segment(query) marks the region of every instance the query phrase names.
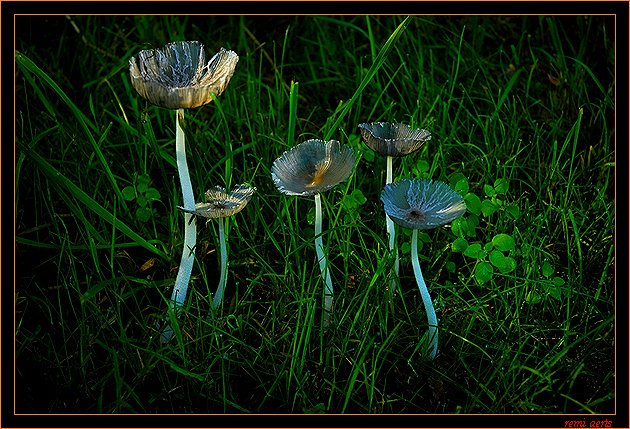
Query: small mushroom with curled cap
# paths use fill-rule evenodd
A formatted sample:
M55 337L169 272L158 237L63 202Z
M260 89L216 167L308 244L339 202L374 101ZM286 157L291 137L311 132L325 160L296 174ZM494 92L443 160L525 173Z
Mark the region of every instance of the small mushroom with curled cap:
M381 195L381 199L386 213L394 222L403 227L412 229L411 256L412 264L416 280L427 315L429 328L428 332L429 348L429 353L431 360L437 355L438 345L437 316L419 264L417 244L417 231L436 228L451 222L464 214L466 210L466 206L462 196L453 190L444 182L427 179L407 179L385 185Z
M222 49L206 62L206 56L203 44L197 41L183 41L166 44L163 48L144 50L129 59L129 68L132 85L141 96L157 106L176 110L176 160L183 196L183 206L188 210L192 210L195 206L194 196L186 159L184 124L184 109L202 106L211 102L214 96L218 96L224 92L233 74L239 58L235 52ZM171 297L172 309L176 312L185 301L193 265L196 242L196 225L191 214L185 214L184 246L180 264ZM173 334L172 328L168 325L162 333L162 342L167 342Z
M187 209L178 205L178 209L191 214L211 219L218 218L219 228L219 235L221 266L220 280L213 301L213 308L217 309L222 302L224 292L227 281L227 268L228 264L227 245L225 235L225 226L226 218L234 215L243 210L252 197L256 189L246 184L239 184L228 194L225 188L218 186L206 191L206 203L197 203L194 210Z
M325 282L324 301L324 327L328 327L330 322L334 293L333 286L324 249L322 237L322 222L321 193L348 179L354 168L356 158L352 149L335 140L331 140L325 143L318 139L311 139L297 145L275 160L272 167L272 178L277 188L283 193L288 195L307 196L314 195L315 203L315 248L321 272Z
M415 152L421 148L425 143L431 139L431 134L427 130L421 129L415 129L403 123L395 124L385 122L375 122L373 123L362 123L358 126L364 141L372 150L382 155L390 157L401 157Z
M358 127L365 142L373 151L378 153L387 157L386 184L391 183L393 179L393 157L401 157L410 154L420 149L425 143L431 139L431 133L423 129L415 129L405 124L394 124L387 122L374 122L372 123L361 123ZM395 292L399 269L399 261L398 250L395 244L395 229L392 220L386 215L386 225L389 238L389 247L391 252L394 252L395 257L394 266L395 277L391 282L391 293Z

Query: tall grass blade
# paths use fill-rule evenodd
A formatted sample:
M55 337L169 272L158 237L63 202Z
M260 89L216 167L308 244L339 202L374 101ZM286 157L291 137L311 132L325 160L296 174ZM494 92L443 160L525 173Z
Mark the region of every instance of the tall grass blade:
M99 143L102 142L102 137L98 144L92 135L92 131L98 132L97 128L79 109L69 98L61 88L49 76L27 57L21 53L16 51L16 62L22 71L26 73L32 73L38 78L47 83L54 92L58 94L74 115L84 132L103 168L106 176L119 200L126 211L128 210L125 200L114 176L104 155L101 150ZM104 134L108 133L109 127L108 128Z
M403 33L412 18L408 16L403 21L393 32L380 50L375 60L358 87L348 102L341 104L335 113L339 112L333 122L329 126L330 118L325 127L327 130L324 134L324 141L328 141L336 131L339 125L353 106L355 102L385 62L389 54L397 41Z
M156 247L114 216L105 208L72 182L40 155L30 149L26 149L26 154L37 164L40 169L51 181L62 189L66 190L104 220L114 226L120 231L140 246L165 259L168 259L167 255L161 250Z

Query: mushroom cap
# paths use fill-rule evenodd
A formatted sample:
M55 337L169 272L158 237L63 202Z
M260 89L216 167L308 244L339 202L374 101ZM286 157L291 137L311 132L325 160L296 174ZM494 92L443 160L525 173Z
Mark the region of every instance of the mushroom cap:
M453 190L446 183L429 179L405 179L398 182L387 184L382 191L381 198L386 214L396 223L407 228L423 230L435 228L446 224L465 214L466 206L462 196Z
M231 216L241 211L247 205L254 193L256 189L244 184L240 184L235 186L233 190L229 193L226 192L226 189L220 186L216 186L212 189L206 191L206 203L196 203L195 210L191 210L178 206L179 209L185 212L208 218L222 218Z
M352 173L356 159L354 152L349 146L341 145L339 141L331 140L326 143L318 139L311 139L299 144L284 152L282 156L275 160L272 167L272 178L277 188L282 192L288 195L295 195L306 196L318 194L329 189L346 180Z
M394 124L386 122L377 122L373 123L363 123L358 125L363 139L372 150L386 156L401 157L419 150L425 142L431 139L431 133L423 129L413 129L405 124Z
M239 58L235 52L222 48L206 63L206 56L203 44L197 41L171 42L162 48L157 49L143 50L129 59L131 82L138 93L152 103L158 106L173 109L198 107L208 103L212 100L211 94L220 95L224 92L233 74Z

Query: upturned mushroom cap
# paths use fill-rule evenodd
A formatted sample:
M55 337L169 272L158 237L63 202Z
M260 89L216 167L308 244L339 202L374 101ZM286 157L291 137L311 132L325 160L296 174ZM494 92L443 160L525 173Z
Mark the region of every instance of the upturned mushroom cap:
M241 211L247 205L254 193L256 189L244 184L239 184L228 194L225 188L218 186L212 189L206 191L206 203L196 203L195 210L191 210L178 206L179 209L185 212L208 218L222 218L231 216Z
M295 195L306 196L318 194L327 190L346 180L352 173L356 159L353 151L349 146L341 145L339 141L331 140L326 143L318 139L311 139L297 145L288 151L284 152L282 156L275 160L272 167L272 178L277 188L282 192L288 195Z
M218 96L224 92L233 74L239 58L235 52L221 48L206 64L206 56L203 43L195 41L173 42L159 49L143 50L129 60L131 81L134 87L138 93L152 103L158 106L173 109L198 107L208 103L212 100L211 94Z
M403 124L393 124L386 122L377 122L373 123L363 123L358 125L363 139L372 150L382 155L396 157L401 157L416 151L420 149L425 142L431 139L431 135L428 131L421 129L413 129L407 125Z
M405 179L398 182L387 184L382 191L381 198L386 213L394 222L406 228L423 230L436 228L451 222L465 213L466 206L462 196L453 190L444 182L427 179Z

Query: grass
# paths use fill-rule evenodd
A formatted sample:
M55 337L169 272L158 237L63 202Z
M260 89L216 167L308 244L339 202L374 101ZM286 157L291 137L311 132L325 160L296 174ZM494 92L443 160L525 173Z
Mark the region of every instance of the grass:
M614 329L614 54L612 17L398 17L394 16L296 17L55 17L19 17L16 22L16 411L24 413L613 413L615 404ZM155 323L164 317L182 247L183 217L175 208L182 200L176 175L173 113L150 105L131 88L127 59L142 49L162 46L172 40L201 40L212 53L222 46L236 51L241 58L226 92L209 106L188 111L186 124L188 160L197 201L210 186L249 183L258 190L247 207L227 223L229 277L223 306L207 318L219 272L217 222L199 223L197 253L189 295L173 341L162 346ZM389 255L380 195L384 182L385 158L373 154L360 140L357 124L372 121L403 122L430 130L434 138L417 153L394 162L394 179L425 177L446 181L465 196L469 212L453 225L420 234L420 262L440 320L439 356L428 361L423 341L427 321L409 262L410 232L399 228L401 286L392 298L389 289L393 260ZM284 196L271 183L270 165L283 151L309 138L336 139L353 148L359 160L350 180L323 194L324 240L336 293L333 329L322 330L323 285L315 257L312 199Z

